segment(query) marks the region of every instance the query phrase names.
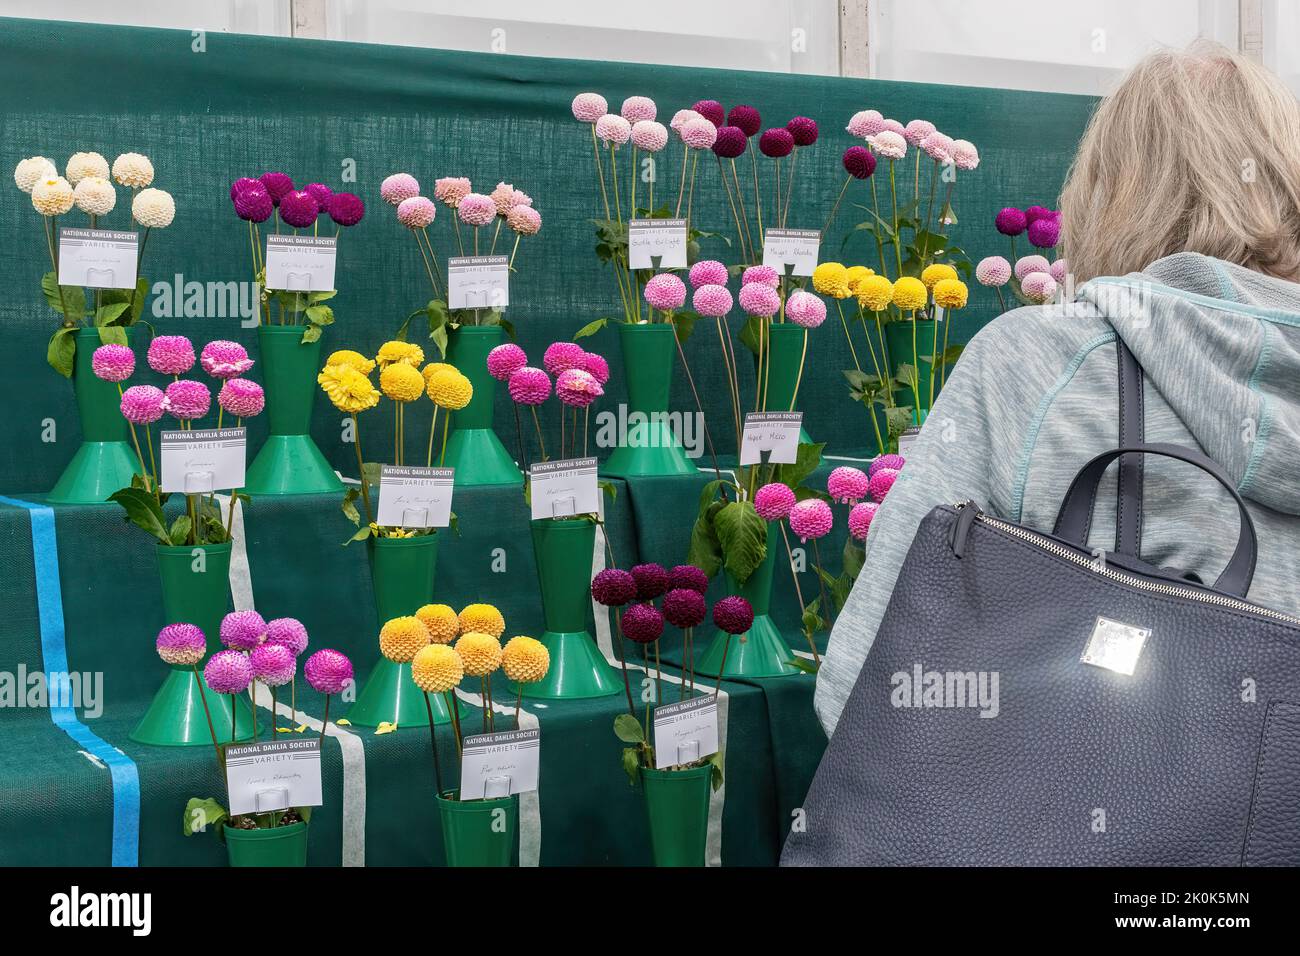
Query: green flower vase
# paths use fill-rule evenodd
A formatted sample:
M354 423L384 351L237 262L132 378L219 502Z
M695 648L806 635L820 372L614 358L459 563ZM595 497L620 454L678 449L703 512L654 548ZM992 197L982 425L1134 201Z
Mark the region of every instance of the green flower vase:
M130 440L128 424L121 414L117 383L104 381L93 375L92 362L93 352L101 343L98 329L79 329L75 335L76 349L72 382L81 425L82 438L80 445L47 497L50 504L103 504L115 492L131 485L132 477L139 469L139 462ZM125 332L130 343L134 329L126 328Z
M607 475L620 477L698 475L698 468L687 456L667 417L673 371L677 358L674 326L666 323L644 324L621 323L618 327L628 393L627 426L618 446L610 455L602 470Z
M245 830L222 826L223 837L227 847L230 867L306 867L308 824L302 821L285 826L252 830Z
M752 604L755 617L750 630L744 635L731 635L719 630L696 666L697 672L710 676L728 678L765 678L795 675L802 672L789 663L795 656L770 615L771 598L774 570L778 562L778 554L785 556L778 523L768 522L766 543L766 557L743 584L727 574L729 594L742 596Z
M202 629L210 649L218 646L220 622L230 608L229 574L231 543L156 547L166 623L191 623ZM136 742L158 746L211 746L212 740L207 721L211 715L212 729L219 742L231 741L231 696L214 693L204 684L201 661L197 680L191 667L174 666L130 737ZM235 695L238 740L252 738L250 703L244 695Z
M922 424L928 416L931 405L930 395L932 372L930 360L936 349L934 336L938 335L938 350L942 350L942 340L943 330L941 324L931 320L920 320L913 322L904 320L891 322L884 326L889 353L895 376L903 365L909 365L917 370L917 396L910 385L893 391L896 405L911 407L915 410L913 420L915 424ZM934 397L939 396L940 382L934 381ZM915 350L913 346L913 333L915 329Z
M647 810L653 860L656 867L703 867L705 863L711 785L712 765L681 770L641 768L641 779Z
M510 867L514 861L518 837L518 823L519 803L517 795L497 799L460 801L457 792L447 796L438 795L437 799L446 863L450 867Z
M545 631L538 639L549 649L550 667L542 681L523 685L523 696L547 699L595 698L622 693L621 678L601 653L586 625L591 607L590 587L595 537L595 523L585 518L537 519L530 523L541 593Z
M316 379L321 367L321 340L303 344L303 326L263 326L258 329L261 366L270 430L267 440L247 469L245 491L250 495L295 495L328 493L342 490L342 483L309 434L313 407L318 389Z
M765 411L798 411L797 392L802 385L800 371L804 363L807 330L792 322L774 323L769 324L770 339L765 348L770 347L770 363L765 375L767 400ZM806 430L801 428L800 443L812 443Z
M522 472L494 430L493 425L497 382L487 371L487 356L491 350L502 343L504 331L501 326L462 326L450 332L446 359L472 382L474 396L465 408L451 413L451 429L446 450L445 465L455 469L455 486L521 485L523 478Z

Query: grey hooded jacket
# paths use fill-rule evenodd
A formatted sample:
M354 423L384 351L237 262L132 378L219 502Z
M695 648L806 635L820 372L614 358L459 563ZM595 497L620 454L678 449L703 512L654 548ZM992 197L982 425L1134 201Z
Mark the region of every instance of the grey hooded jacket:
M1160 259L1141 273L1084 283L1073 303L1018 309L999 318L974 337L953 372L872 525L866 543L866 563L833 629L817 682L815 705L822 724L831 735L872 643L919 522L935 505L973 499L992 515L1050 532L1063 495L1077 470L1094 456L1118 444L1117 333L1145 370L1145 440L1198 447L1224 467L1249 505L1260 542L1250 601L1300 615L1300 286L1190 252ZM1182 463L1147 457L1141 549L1143 560L1214 579L1226 564L1236 539L1239 519L1231 500L1212 478ZM1114 549L1115 468L1101 491L1088 545L1095 549Z

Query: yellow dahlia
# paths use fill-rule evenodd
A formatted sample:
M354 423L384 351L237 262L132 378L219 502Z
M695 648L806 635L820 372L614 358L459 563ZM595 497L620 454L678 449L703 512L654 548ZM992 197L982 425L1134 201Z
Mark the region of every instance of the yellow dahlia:
M417 368L423 363L424 357L423 350L415 344L397 340L391 340L380 347L376 359L379 367L383 369L395 363L401 363Z
M468 405L473 395L473 386L469 379L453 368L440 370L429 377L426 390L430 398L440 407L451 410L460 410Z
M341 365L349 366L366 376L375 368L375 362L357 351L345 349L335 351L330 354L326 362L326 366Z
M128 152L119 155L113 162L111 171L113 179L120 185L131 188L142 188L151 185L154 177L154 169L150 160L142 154L133 152Z
M945 309L961 309L967 304L968 294L968 289L965 283L955 278L945 278L937 282L933 288L933 295L935 303Z
M895 305L907 312L925 307L927 298L927 291L923 282L915 277L903 276L894 283L892 298Z
M63 215L73 207L74 199L74 189L63 177L53 176L38 180L31 190L32 204L36 211L47 217Z
M464 668L460 657L455 650L446 645L433 644L421 648L416 654L412 662L411 673L414 683L427 693L447 693L458 685L464 676Z
M454 366L444 362L432 362L424 366L421 372L426 382L435 374L440 371L449 369L457 371Z
M840 299L850 296L850 290L848 278L848 271L843 264L836 262L828 262L817 265L812 276L814 289L819 293Z
M434 644L448 644L457 637L460 632L459 619L453 608L444 604L427 604L416 610L416 616L422 621L429 632Z
M419 650L430 643L430 633L419 617L413 616L404 616L389 620L382 626L379 638L380 649L383 655L390 660L397 663L406 663L411 661Z
M502 614L495 606L484 603L469 604L459 614L459 627L462 634L473 632L486 633L496 638L500 637L505 629L505 623Z
M327 365L318 376L318 382L336 408L346 413L353 414L369 409L378 404L380 394L368 377L347 365Z
M425 381L416 368L401 362L396 362L383 369L380 375L380 386L385 395L394 401L403 402L411 402L421 397L424 392Z
M72 155L65 166L65 177L74 186L83 179L92 176L107 179L110 175L110 168L106 159L100 154L96 152L79 152Z
M550 663L548 649L539 641L529 636L515 636L508 641L502 651L501 660L501 668L508 679L518 683L531 683L539 681L547 675Z
M932 289L937 282L946 279L957 279L958 275L956 271L951 265L936 263L925 268L921 274L921 280L928 289Z
M74 188L74 201L78 209L90 216L104 216L111 212L116 202L116 193L111 183L106 179L91 176L83 178Z
M885 276L876 274L866 277L859 281L856 291L858 300L862 307L871 311L876 312L886 309L893 299L893 283Z
M486 633L470 632L459 637L454 647L461 660L465 674L475 677L485 677L500 667L502 651L498 638Z
M45 179L58 178L57 168L53 162L44 156L35 156L21 160L16 166L14 173L15 184L24 192L30 194L37 183Z
M175 213L175 206L173 198L168 192L154 188L148 188L137 193L132 203L132 215L136 222L147 228L165 228L172 223Z
M846 278L850 292L855 294L861 280L874 274L873 270L867 267L859 265L847 267Z

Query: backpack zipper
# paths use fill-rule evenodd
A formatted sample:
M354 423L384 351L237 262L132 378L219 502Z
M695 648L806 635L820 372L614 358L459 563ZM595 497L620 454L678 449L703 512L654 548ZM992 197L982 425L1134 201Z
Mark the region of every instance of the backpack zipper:
M1170 596L1189 599L1212 605L1255 614L1295 626L1300 626L1300 618L1221 594L1154 582L1103 565L1099 567L1095 558L1083 555L1040 534L983 513L972 500L954 504L958 514L958 524L968 528L972 521L983 523L1109 579L1138 589ZM954 552L964 551L964 540L958 540L958 535L954 533ZM973 517L966 519L966 508L971 510Z

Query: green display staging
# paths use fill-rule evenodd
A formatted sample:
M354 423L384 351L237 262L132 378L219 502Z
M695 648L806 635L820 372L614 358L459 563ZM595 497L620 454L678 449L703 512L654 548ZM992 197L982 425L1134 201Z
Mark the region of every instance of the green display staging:
M518 820L519 808L517 795L497 799L460 801L456 792L449 796L437 795L437 801L447 867L507 867L513 864L518 837Z
M316 379L321 367L321 340L303 344L303 326L259 326L257 334L270 431L267 441L247 469L245 490L251 495L288 495L325 493L342 490L342 483L309 434L313 408L318 388Z
M681 770L641 768L641 779L648 818L654 864L659 867L703 867L705 863L711 785L712 765Z
M784 564L785 553L777 522L768 522L766 556L744 584L738 584L731 575L727 574L729 594L745 597L754 606L754 622L747 634L730 636L720 630L697 663L697 672L716 677L721 667L723 678L763 678L795 675L802 672L789 663L795 656L770 615L774 569L778 562L778 553Z
M309 829L307 823L299 822L283 826L263 829L245 830L223 825L223 835L228 851L230 867L305 867Z
M688 457L666 418L674 365L678 360L674 326L667 324L638 324L622 323L617 326L624 363L628 394L628 414L641 413L647 420L630 423L618 446L610 455L603 468L605 474L619 477L697 474L698 468Z
M938 350L943 351L943 328L933 320L919 320L914 323L907 321L891 322L884 326L891 364L895 375L902 366L911 365L917 370L919 402L910 385L894 390L895 401L898 405L913 407L919 411L919 419L914 414L914 420L919 424L924 422L931 406L930 393L932 371L929 360L935 347L934 337L937 325L939 338ZM934 398L938 397L941 382L935 381L934 386ZM916 348L913 352L913 324L915 328Z
M230 608L229 573L232 545L228 542L216 544L156 547L162 589L164 614L167 623L191 623L203 630L210 650L217 645L221 620ZM201 677L202 661L198 681L190 667L173 667L130 737L137 742L158 746L211 746L213 732L221 743L231 740L231 697L210 691ZM239 741L252 737L251 705L244 695L235 695L236 719ZM211 733L207 722L209 714L212 721Z
M538 638L548 649L551 666L542 681L523 685L523 696L543 699L599 697L622 693L621 677L604 657L587 627L587 619L591 611L590 583L592 576L595 522L581 518L541 519L530 522L546 631Z
M93 352L101 343L98 329L79 329L76 334L76 352L72 382L82 431L82 442L46 499L52 504L104 504L111 494L131 484L132 477L140 468L136 452L129 442L128 424L121 414L118 385L95 377L92 367ZM130 343L133 329L124 329Z
M451 414L451 429L444 464L455 469L454 485L461 486L520 484L523 480L522 472L494 430L493 424L497 381L488 373L486 362L489 352L503 342L504 328L498 326L462 326L450 333L446 359L471 381L474 394L466 407Z
M771 357L765 380L766 394L766 411L799 411L796 391L802 392L804 383L799 374L805 360L805 345L809 332L800 325L788 323L774 323L769 326ZM800 443L813 443L801 426Z
M375 642L384 623L393 618L412 615L422 606L432 602L438 550L438 533L407 538L371 538L368 543L377 614ZM380 655L347 715L352 724L365 727L377 727L381 723L394 723L399 727L427 726L428 715L423 694L412 680L409 663L398 663ZM441 694L429 695L435 723L450 723L450 712Z

